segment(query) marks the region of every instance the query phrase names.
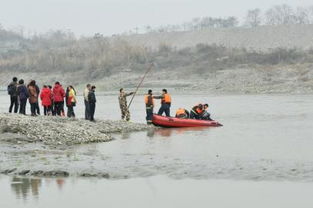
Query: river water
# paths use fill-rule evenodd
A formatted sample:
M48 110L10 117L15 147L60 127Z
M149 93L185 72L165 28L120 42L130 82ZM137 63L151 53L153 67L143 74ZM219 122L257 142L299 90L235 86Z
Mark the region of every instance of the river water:
M41 166L76 172L84 170L108 173L112 179L85 179L73 177L65 179L23 179L1 176L0 181L1 192L5 192L0 197L0 207L65 207L85 207L93 204L97 207L123 207L225 207L313 207L313 150L313 96L309 95L230 95L216 96L202 94L196 95L173 95L173 110L182 107L190 107L199 102L209 103L212 117L225 125L219 128L173 129L161 129L147 132L125 133L121 135L114 135L116 139L107 143L76 146L63 154L58 152L61 162L53 162L56 158L47 156L42 163L32 156L24 156L28 166L33 167ZM117 96L103 95L98 97L96 119L119 119L120 114L117 102ZM131 109L132 122L145 122L145 114L142 96L137 96ZM7 96L1 95L0 112L6 112L8 103ZM80 102L75 110L79 118L83 116L83 105L80 97ZM12 166L17 162L7 157L1 165ZM26 144L25 149L30 148Z

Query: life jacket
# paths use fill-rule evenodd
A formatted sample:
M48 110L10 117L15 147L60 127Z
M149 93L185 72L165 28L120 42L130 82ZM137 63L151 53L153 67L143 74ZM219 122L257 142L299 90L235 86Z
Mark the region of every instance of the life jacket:
M166 93L167 94L164 94L162 99L161 100L161 104L171 104L171 96L170 95Z
M185 115L186 114L186 110L183 108L179 108L176 112L176 116Z
M199 108L198 106L196 109L197 114L199 114L199 115L203 113L203 109Z
M199 108L199 106L197 105L193 107L192 110L192 111L198 115L201 115L203 113L203 109Z
M148 95L150 94L146 95L145 96L145 103L147 107L155 106L154 105L154 101L152 95Z

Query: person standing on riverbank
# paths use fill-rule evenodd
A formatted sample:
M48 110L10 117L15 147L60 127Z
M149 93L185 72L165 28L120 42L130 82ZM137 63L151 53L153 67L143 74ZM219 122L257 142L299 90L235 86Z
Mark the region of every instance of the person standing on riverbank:
M55 116L56 115L54 102L53 89L51 85L46 86L48 87L51 93L51 110L52 116Z
M56 115L61 116L61 112L63 114L62 112L64 107L64 102L65 92L63 88L59 82L56 82L54 87L53 90L53 98L55 107Z
M14 106L14 113L17 113L18 111L19 104L18 101L18 94L17 90L18 82L17 82L18 80L15 76L12 80L12 81L8 86L7 90L9 95L10 95L10 102L9 113L13 113L12 112Z
M148 125L151 125L152 123L153 114L154 102L151 88L149 91L148 89L148 94L146 95L145 96L146 113L146 120Z
M88 95L89 111L90 115L89 113L89 119L90 121L94 121L94 117L96 105L96 100L95 91L96 87L94 86L92 86L90 90Z
M88 95L91 89L91 85L89 84L87 84L83 94L85 107L85 120L89 120L90 118L90 109L88 99Z
M153 98L157 99L161 99L161 106L158 112L158 115L163 115L161 114L165 113L167 117L170 117L171 98L172 97L168 94L167 89L163 89L162 91L162 95L160 96L154 96Z
M126 93L125 93L123 88L121 88L120 91L119 97L118 97L121 113L121 118L122 120L126 119L126 121L129 121L130 119L130 114L127 103L127 96L129 96L133 94L134 94L134 92Z
M29 96L28 90L24 83L24 80L22 79L18 81L20 82L19 83L17 88L18 94L18 98L20 105L19 113L25 115L26 115L26 108L27 100Z
M35 108L37 115L40 115L40 111L39 102L40 89L38 85L36 84L36 80L35 82L35 86L37 94L37 102L35 104Z
M44 114L45 116L48 115L52 114L52 94L50 89L45 85L44 85L42 90L41 91L40 97L42 101L42 105L44 108Z
M75 118L74 108L76 105L76 92L73 86L70 85L67 89L66 94L66 105L68 109L67 113L67 117L71 118L71 117Z
M29 98L29 102L31 106L31 116L36 116L36 104L38 101L38 97L36 88L35 84L36 85L34 80L33 80L29 83L28 88Z

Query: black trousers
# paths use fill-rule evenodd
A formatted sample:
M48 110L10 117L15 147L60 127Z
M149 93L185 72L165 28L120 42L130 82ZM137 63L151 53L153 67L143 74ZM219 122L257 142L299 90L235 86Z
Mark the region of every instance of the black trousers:
M61 116L61 113L63 109L63 102L54 102L55 108L55 114Z
M44 106L44 115L48 115L50 112L52 115L52 106Z
M146 110L146 118L147 124L151 124L152 123L153 113L153 108L151 108L147 107Z
M35 109L37 114L40 115L40 110L39 103L37 101L35 104Z
M36 115L36 103L30 103L31 109L31 115Z
M14 108L14 113L17 113L18 111L19 104L18 101L18 97L16 96L10 96L10 102L9 113L12 113L13 106Z
M74 108L71 104L70 106L66 106L68 107L67 116L67 117L71 118L69 117L75 117Z
M94 121L94 117L96 105L95 103L89 103L90 116L89 119L90 121Z
M167 117L170 117L170 104L162 104L158 112L158 115L163 115L161 114L165 113Z
M20 114L24 114L25 115L26 114L26 110L27 98L23 99L20 99L20 107L19 112Z
M85 109L85 119L88 120L90 119L90 109L89 102L85 100L84 99Z

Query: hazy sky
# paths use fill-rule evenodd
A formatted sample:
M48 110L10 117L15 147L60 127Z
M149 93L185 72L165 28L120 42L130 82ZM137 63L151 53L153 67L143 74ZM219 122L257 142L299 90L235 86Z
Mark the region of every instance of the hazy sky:
M55 30L60 29L64 30L68 29L72 31L77 35L91 35L98 32L107 35L119 33L135 28L136 26L141 27L145 25L157 26L164 24L171 24L182 23L196 17L208 16L219 17L232 16L243 17L248 9L257 8L266 9L274 5L285 3L294 6L307 6L313 4L313 0L0 0L0 23L6 28L13 28L18 26L22 26L28 31L45 32L51 29Z

